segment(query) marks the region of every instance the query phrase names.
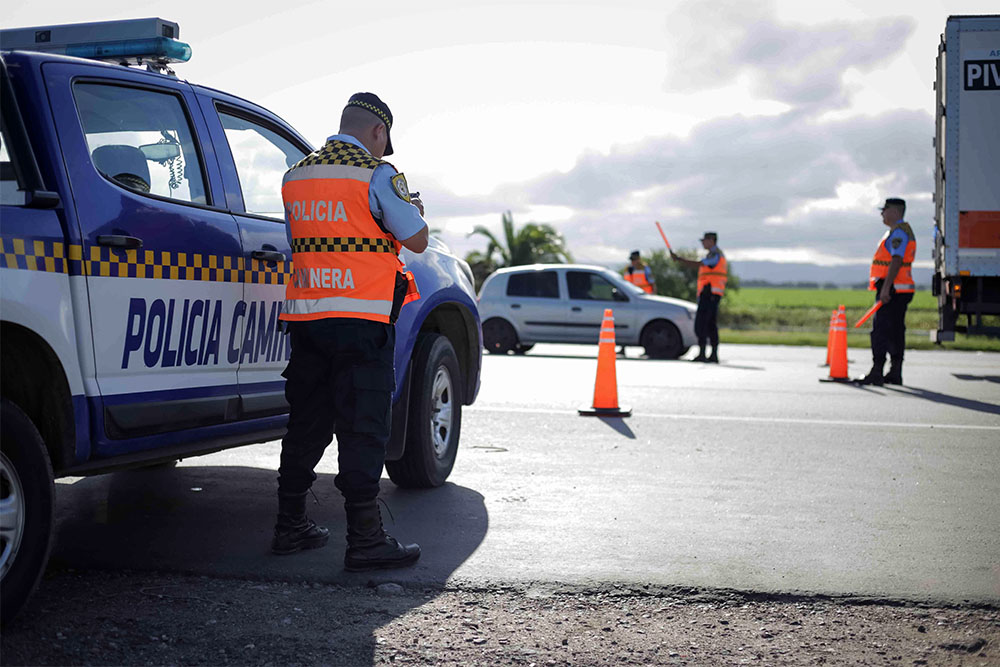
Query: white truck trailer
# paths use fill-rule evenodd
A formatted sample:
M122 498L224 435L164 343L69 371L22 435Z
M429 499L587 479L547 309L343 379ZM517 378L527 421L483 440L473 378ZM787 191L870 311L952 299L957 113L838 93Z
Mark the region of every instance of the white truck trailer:
M1000 15L985 16L952 16L948 18L937 55L935 155L936 159L934 271L932 286L939 305L939 326L930 336L937 341L954 340L955 332L979 335L1000 336Z

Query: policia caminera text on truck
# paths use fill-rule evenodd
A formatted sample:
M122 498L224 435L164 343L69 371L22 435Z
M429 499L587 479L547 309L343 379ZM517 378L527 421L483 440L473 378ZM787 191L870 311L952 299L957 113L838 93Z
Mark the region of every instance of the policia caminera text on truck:
M190 55L176 24L156 19L0 31L2 90L2 189L0 193L0 388L1 392L0 613L6 622L26 600L45 566L50 542L54 476L84 475L170 460L282 437L287 419L282 373L291 348L278 323L292 264L281 200L281 175L312 150L302 136L274 114L243 99L179 80L166 68ZM393 425L386 466L391 479L402 486L442 485L453 466L459 440L462 404L472 404L478 391L481 359L481 329L470 269L435 240L422 256L402 252L422 297L402 308L397 324ZM83 55L89 59L53 54L45 49ZM147 71L122 65L147 64Z
M994 16L953 16L948 18L937 55L935 163L935 228L933 290L939 305L939 327L932 335L937 341L954 340L955 332L1000 336L1000 326L995 322L1000 316L1000 15Z

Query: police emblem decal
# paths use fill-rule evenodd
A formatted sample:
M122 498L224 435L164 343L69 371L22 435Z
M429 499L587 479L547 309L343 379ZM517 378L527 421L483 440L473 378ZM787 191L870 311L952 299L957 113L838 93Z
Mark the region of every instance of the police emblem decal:
M408 186L405 177L401 172L392 177L391 182L395 192L402 199L407 202L410 202L410 198Z
M892 240L892 246L894 249L899 247L901 243L902 239L896 238Z

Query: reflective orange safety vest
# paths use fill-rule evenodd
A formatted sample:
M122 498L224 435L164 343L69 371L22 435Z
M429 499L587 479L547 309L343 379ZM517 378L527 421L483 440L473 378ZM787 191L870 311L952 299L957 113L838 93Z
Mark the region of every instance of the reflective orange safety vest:
M719 259L714 267L709 267L702 263L699 267L697 282L697 294L700 295L705 285L710 285L712 294L720 297L724 294L728 278L727 267L727 262L721 250L717 250L719 254Z
M645 265L640 269L636 269L630 265L626 269L624 275L624 279L629 282L644 290L644 292L652 294L654 291L653 285L646 279Z
M387 323L393 323L401 305L419 297L414 280L399 258L400 243L374 219L370 209L369 190L374 169L383 163L361 148L346 142L334 140L307 156L284 174L282 196L292 244L292 274L287 283L285 300L280 319L288 321L304 321L328 318L355 318Z
M902 264L894 279L893 284L895 291L899 293L910 293L915 292L915 284L912 274L912 265L916 251L916 243L914 234L909 224L901 221L884 233L876 249L873 259L870 272L869 290L876 291L876 283L887 278L892 257L891 253L885 246L889 236L892 232L899 228L903 229L908 237Z

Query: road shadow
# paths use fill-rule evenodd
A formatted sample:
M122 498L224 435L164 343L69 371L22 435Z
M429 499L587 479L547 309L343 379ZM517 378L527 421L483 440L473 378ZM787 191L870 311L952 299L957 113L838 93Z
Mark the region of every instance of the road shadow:
M981 375L959 374L951 374L957 379L965 381L984 381L994 383L1000 383L1000 376L990 375Z
M1000 405L985 402L941 393L916 387L902 386L904 387L884 387L887 389L901 395L907 395L947 405L990 414L1000 415Z
M637 439L634 433L621 417L599 417L599 420L607 425L620 434L625 436L630 439Z
M269 550L276 508L276 473L272 470L244 467L178 466L132 470L78 480L71 485L57 484L56 505L57 531L49 568L53 569L161 572L258 581L303 582L365 588L388 582L426 593L422 604L432 601L460 565L481 545L490 524L482 494L450 482L436 489L404 490L383 479L381 496L391 512L381 510L386 530L402 542L418 542L423 552L415 567L372 573L349 573L343 570L346 524L341 495L334 487L332 474L319 474L308 509L310 517L331 530L331 540L325 547L286 556L273 556ZM372 665L375 657L375 630L411 609L403 608L394 616L358 616L354 624L369 624L367 646L333 662ZM95 606L107 605L107 609L94 611L114 616L113 599L107 602L95 596ZM80 596L96 593L80 590Z

